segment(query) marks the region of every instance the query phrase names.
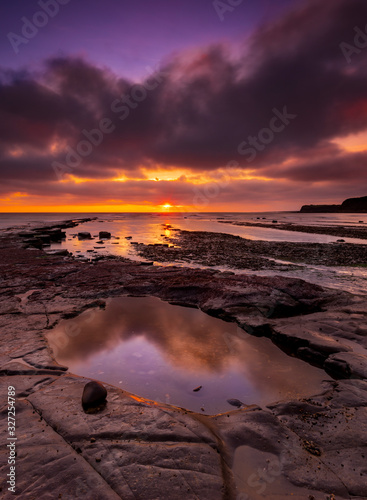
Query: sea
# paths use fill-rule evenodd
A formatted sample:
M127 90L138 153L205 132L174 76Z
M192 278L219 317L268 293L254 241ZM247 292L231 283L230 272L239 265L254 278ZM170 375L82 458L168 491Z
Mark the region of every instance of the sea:
M79 231L87 231L96 236L100 230L110 231L114 238L99 250L99 254L111 254L129 258L133 260L143 260L137 254L131 241L147 244L154 243L166 243L165 237L170 236L173 229L215 232L236 235L252 240L298 242L310 243L315 242L333 244L340 238L333 236L280 230L271 228L238 226L226 223L226 221L268 223L272 222L320 226L342 226L367 227L367 214L316 214L293 212L221 212L199 213L162 212L158 213L0 213L0 230L3 234L20 228L27 229L45 224L55 224L65 220L87 218L97 218L76 228L67 229L67 239L60 244L52 245L51 250L65 248L76 255L90 257L87 250L93 249L93 241L80 241L73 236ZM299 278L319 285L363 295L367 294L367 267L339 267L315 265L300 265L296 271L293 267L286 271L256 271L231 269L224 266L213 269L228 270L240 273L270 276L275 274ZM359 244L367 244L367 239L342 238L348 243ZM203 267L197 264L178 261L170 264L195 267ZM125 237L132 237L128 241Z

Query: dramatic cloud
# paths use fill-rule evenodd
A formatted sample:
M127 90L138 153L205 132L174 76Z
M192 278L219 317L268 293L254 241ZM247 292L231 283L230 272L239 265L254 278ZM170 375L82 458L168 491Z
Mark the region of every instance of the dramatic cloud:
M337 186L344 182L346 193L366 182L367 153L347 152L335 139L367 130L367 34L365 38L365 47L351 53L349 63L345 55L345 44L355 45L356 26L361 28L360 43L362 48L367 19L365 0L332 0L322 3L310 0L274 23L261 26L239 47L224 43L190 50L173 56L159 69L151 72L141 83L133 82L80 58L65 57L48 60L40 74L3 71L0 88L0 167L1 193L5 195L12 192L59 194L90 198L101 194L102 184L104 199L121 199L121 189L132 202L139 197L155 202L165 196L192 205L193 185L214 177L231 161L237 161L244 171L250 169L258 180L234 180L221 191L221 203L241 200L241 193L252 192L256 182L257 193L270 192L269 181L259 181L263 175L274 180L275 191L295 190L294 182L309 195L304 183L329 183L324 192L332 198L332 184L336 196L344 192ZM166 183L149 181L149 172L164 171L184 169L188 177ZM70 180L67 175L90 181L78 184ZM57 161L59 179L51 165ZM199 181L191 183L189 175L196 175ZM293 116L287 121L278 117L283 114ZM127 181L114 183L113 179L124 177Z

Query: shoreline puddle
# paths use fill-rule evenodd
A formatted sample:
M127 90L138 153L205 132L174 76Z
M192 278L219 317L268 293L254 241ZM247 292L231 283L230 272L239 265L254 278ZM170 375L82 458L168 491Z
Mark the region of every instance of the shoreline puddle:
M288 356L268 339L250 336L236 325L212 317L197 309L175 306L154 297L122 297L108 300L106 308L89 310L75 318L63 321L46 335L59 363L69 367L70 372L117 386L138 396L208 414L217 414L235 409L226 400L237 399L247 405L256 404L265 405L284 399L309 396L320 389L322 381L331 379L323 370L314 367L301 360Z

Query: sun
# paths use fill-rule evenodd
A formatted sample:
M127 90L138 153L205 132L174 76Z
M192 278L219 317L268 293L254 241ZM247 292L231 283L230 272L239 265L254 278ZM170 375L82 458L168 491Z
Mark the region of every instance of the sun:
M165 203L165 204L161 206L163 211L169 211L172 207L172 205L168 203Z

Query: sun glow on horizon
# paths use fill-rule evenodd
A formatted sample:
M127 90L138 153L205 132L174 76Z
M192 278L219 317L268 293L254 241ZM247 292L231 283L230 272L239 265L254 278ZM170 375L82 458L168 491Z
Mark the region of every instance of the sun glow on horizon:
M173 205L167 202L161 205L160 206L160 211L163 212L169 212L182 211L183 207L180 205Z

